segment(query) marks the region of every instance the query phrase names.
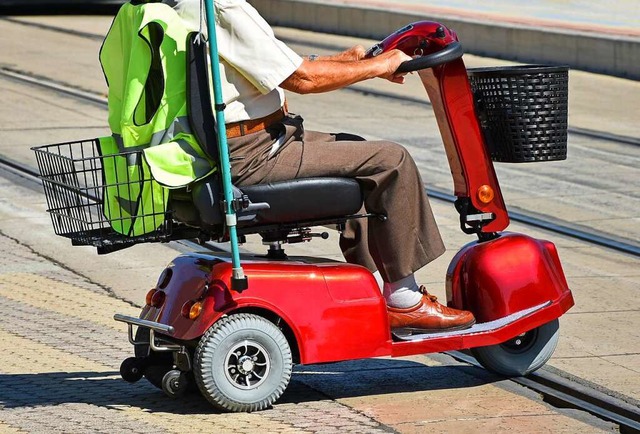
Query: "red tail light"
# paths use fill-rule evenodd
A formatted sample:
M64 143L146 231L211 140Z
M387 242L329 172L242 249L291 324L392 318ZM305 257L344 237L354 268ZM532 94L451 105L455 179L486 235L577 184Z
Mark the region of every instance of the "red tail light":
M158 308L162 306L165 300L166 294L162 291L157 291L152 295L150 306Z
M157 289L153 288L154 289L149 290L147 294L146 295L146 303L147 305L151 305L153 296L157 291Z
M181 315L186 318L189 318L189 313L191 309L191 308L194 304L194 301L192 300L184 303L181 310Z

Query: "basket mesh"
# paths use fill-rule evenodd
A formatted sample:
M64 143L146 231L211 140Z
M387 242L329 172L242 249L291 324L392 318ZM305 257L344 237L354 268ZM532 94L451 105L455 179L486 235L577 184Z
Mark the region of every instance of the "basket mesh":
M121 171L114 174L114 181L107 183L103 171L104 167L114 167L126 160L142 162L142 154L138 152L104 156L100 154L97 139L42 146L34 148L47 202L47 206L55 233L71 239L74 245L91 245L100 248L139 242L164 241L171 232L171 222L162 203L166 203L167 189L149 188L154 179L131 176L135 171ZM126 193L143 191L162 196L153 200L140 201L137 207L135 216L124 216L120 210L115 210L116 200L103 200L109 188L113 194L115 199L119 199L118 194L129 197ZM141 227L137 232L139 236L122 230L123 228L132 227L134 222Z
M531 65L524 66L470 69L468 73L477 112L483 134L493 161L504 162L528 162L561 160L566 159L567 149L568 83L568 68Z

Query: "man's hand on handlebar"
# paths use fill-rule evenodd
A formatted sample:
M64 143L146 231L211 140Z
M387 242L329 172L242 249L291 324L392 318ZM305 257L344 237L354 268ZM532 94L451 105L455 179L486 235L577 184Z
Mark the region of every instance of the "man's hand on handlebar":
M401 84L404 83L406 73L396 73L397 70L402 63L412 60L412 58L404 52L397 49L394 49L387 52L384 52L370 60L380 62L381 72L377 77L386 79L392 82Z
M404 77L406 73L395 73L400 64L408 60L412 60L412 58L399 50L393 49L374 58L366 59L367 61L375 63L377 67L375 71L379 71L376 76L382 78L386 79L395 83L404 83ZM338 54L327 56L313 56L311 60L326 60L342 62L349 62L365 60L366 50L362 45L356 45Z
M304 59L301 65L286 79L279 85L286 90L301 94L326 92L342 88L361 81L373 78L383 78L396 83L403 83L405 73L396 73L399 65L412 58L399 50L392 50L372 58L364 58L364 48L357 46L335 56L327 57L314 56ZM336 57L342 55L360 58L357 60L337 60Z

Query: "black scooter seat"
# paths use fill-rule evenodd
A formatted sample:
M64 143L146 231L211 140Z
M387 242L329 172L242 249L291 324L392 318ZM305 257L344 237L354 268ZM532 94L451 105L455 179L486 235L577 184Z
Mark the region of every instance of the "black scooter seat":
M346 216L357 213L362 205L362 196L359 184L355 179L347 178L305 178L279 182L240 187L243 193L247 195L252 203L268 203L270 208L258 211L257 221L261 223L287 223Z

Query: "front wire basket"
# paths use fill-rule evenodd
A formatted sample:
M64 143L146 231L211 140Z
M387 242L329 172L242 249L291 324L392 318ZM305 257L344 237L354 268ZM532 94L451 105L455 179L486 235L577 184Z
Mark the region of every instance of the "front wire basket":
M476 110L485 141L493 161L513 163L564 160L567 154L568 80L568 68L559 66L523 65L518 66L469 69L468 74L474 98Z
M142 242L168 241L171 235L172 225L166 209L168 190L160 186L150 177L140 151L101 156L98 139L87 140L49 145L32 148L35 153L54 230L56 234L71 239L73 245L92 245L105 252ZM112 171L110 176L105 176L105 168ZM117 167L127 170L111 170Z

